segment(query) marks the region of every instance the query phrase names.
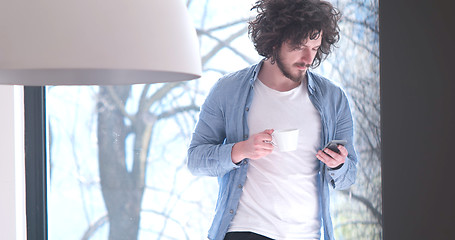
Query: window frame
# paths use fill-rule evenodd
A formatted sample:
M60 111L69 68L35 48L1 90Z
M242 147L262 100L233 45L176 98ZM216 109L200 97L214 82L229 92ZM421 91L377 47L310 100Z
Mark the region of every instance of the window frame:
M46 158L47 154L46 147L46 122L45 99L45 87L32 87L24 86L24 105L25 157L25 175L26 209L27 239L30 240L48 239L47 198L47 163Z

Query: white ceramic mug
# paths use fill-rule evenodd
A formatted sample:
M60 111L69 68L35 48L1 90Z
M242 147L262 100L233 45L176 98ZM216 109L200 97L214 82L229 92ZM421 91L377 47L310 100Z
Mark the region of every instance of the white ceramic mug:
M285 130L275 130L272 134L272 142L271 142L274 146L278 148L277 150L281 152L286 152L293 151L297 149L298 143L299 129L289 129Z

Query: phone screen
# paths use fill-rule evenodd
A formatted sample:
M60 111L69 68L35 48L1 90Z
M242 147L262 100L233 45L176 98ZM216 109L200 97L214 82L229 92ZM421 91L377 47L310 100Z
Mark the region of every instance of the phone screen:
M323 149L327 148L337 153L340 153L339 149L336 147L339 145L344 145L342 146L346 145L347 141L345 140L333 140L329 142L324 146L325 147Z

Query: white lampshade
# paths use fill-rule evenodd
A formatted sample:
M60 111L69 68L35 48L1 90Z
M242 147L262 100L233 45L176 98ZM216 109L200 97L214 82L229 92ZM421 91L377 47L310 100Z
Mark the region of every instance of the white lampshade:
M187 80L199 78L201 74L201 64L197 36L183 0L35 0L31 1L15 0L0 0L0 84L13 84L33 86L52 85L109 85L166 82Z

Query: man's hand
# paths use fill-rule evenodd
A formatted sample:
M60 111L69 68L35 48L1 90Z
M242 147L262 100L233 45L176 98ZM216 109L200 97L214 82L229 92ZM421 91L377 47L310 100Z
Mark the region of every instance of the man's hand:
M231 156L232 162L236 164L246 158L253 159L258 159L265 156L269 154L273 151L274 146L271 144L272 138L271 134L273 133L274 129L268 129L264 131L253 135L247 140L239 142L234 145L232 149Z
M335 168L339 166L344 163L348 154L348 153L347 149L343 146L342 145L338 145L337 147L340 151L340 153L337 153L327 148L318 151L316 155L317 158L331 168Z

